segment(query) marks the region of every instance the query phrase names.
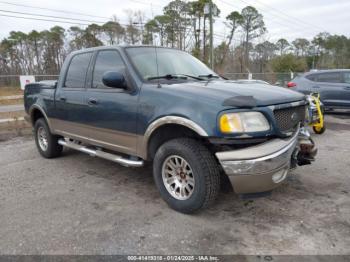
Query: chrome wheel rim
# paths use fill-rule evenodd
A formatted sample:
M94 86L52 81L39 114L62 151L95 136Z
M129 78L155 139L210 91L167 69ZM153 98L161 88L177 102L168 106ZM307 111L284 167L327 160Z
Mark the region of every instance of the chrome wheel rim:
M164 162L162 168L162 175L163 183L170 195L176 199L181 200L186 200L190 198L194 190L195 185L195 181L192 169L188 162L183 158L176 155L172 155L167 158Z
M37 135L39 145L41 149L41 150L46 151L48 147L48 143L47 134L46 130L42 126L38 128Z

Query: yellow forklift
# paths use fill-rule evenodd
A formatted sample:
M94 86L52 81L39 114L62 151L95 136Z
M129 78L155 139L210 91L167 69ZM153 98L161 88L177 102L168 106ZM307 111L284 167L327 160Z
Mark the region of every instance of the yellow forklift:
M307 119L308 125L312 126L313 130L316 134L322 134L324 133L326 129L324 121L324 107L321 101L320 100L320 94L318 93L311 93L311 94L307 96L307 98L309 105L307 109Z

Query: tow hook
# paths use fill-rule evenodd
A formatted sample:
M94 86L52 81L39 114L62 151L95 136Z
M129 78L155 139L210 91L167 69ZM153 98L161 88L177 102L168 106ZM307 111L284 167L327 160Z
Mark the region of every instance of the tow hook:
M305 165L311 164L311 162L315 160L315 157L317 153L317 149L314 142L311 137L309 132L308 131L305 127L302 127L299 132L298 139L298 143L296 149L296 150L293 155L294 161L294 163L300 166Z

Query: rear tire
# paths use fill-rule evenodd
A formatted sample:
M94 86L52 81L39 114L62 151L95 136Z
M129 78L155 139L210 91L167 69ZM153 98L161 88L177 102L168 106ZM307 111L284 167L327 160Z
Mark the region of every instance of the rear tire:
M51 134L50 130L45 120L46 119L40 118L35 122L34 129L34 133L36 145L39 152L43 157L48 158L52 158L60 156L62 152L63 148L62 146L58 144L58 139L61 137Z
M191 213L209 206L216 199L220 189L220 172L216 160L211 152L199 142L188 138L177 138L164 143L157 151L153 163L153 174L156 185L162 197L171 208L183 213Z

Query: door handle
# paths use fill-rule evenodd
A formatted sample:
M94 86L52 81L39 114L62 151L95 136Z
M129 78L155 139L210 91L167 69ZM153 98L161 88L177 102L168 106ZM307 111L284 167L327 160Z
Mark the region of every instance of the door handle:
M89 98L88 100L88 104L91 105L97 105L98 103L97 99L93 98Z
M318 86L313 86L313 88L321 88Z
M66 97L60 97L60 101L64 102L68 99Z

